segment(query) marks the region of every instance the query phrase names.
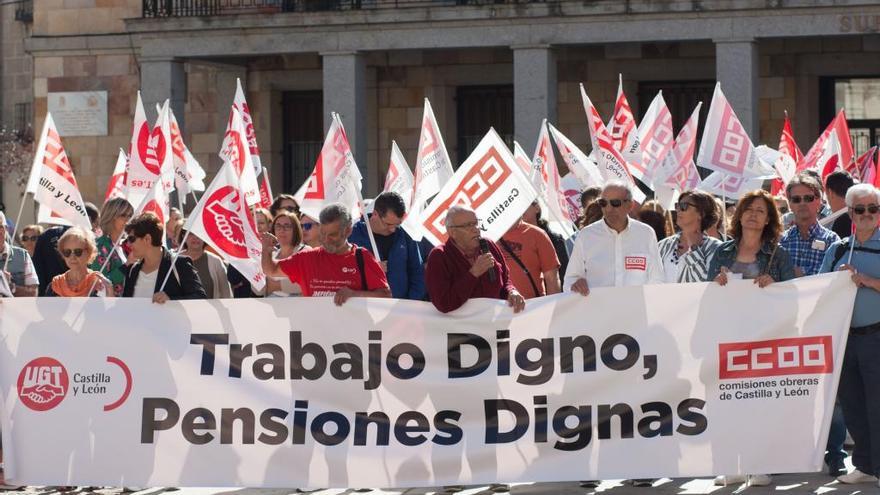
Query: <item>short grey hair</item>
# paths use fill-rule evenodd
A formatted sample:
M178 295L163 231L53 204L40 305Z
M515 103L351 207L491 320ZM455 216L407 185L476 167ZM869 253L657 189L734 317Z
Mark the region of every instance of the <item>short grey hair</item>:
M452 221L452 219L456 214L464 212L476 213L473 209L467 206L461 204L457 204L449 207L446 213L444 221L444 226L449 227Z
M880 204L880 192L877 188L870 184L863 183L861 184L857 184L848 189L845 198L845 202L848 207L852 207L854 204L857 197L873 196L876 202Z
M608 182L604 185L602 189L602 194L606 191L611 188L615 188L623 190L626 192L627 200L633 200L633 195L632 186L624 181L617 180L613 180Z
M352 216L348 208L339 203L335 203L329 205L322 209L319 215L319 224L330 224L339 221L342 228L347 228L352 226Z

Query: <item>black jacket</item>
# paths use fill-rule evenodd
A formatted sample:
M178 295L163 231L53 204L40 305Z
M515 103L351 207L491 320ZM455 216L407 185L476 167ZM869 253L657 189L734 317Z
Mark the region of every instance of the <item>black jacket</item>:
M207 299L206 293L190 258L186 256L179 256L175 263L175 268L163 290L171 300L190 299ZM131 266L126 275L122 297L132 297L142 265L142 260ZM162 259L159 266L154 293L158 292L171 266L172 255L163 247L162 252Z

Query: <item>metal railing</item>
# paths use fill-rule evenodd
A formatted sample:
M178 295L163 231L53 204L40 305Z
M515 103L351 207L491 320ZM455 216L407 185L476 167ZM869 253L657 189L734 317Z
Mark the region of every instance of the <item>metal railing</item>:
M15 11L15 20L27 23L33 22L33 0L21 0L18 4Z
M365 10L383 10L407 8L447 7L451 6L544 3L545 0L143 0L143 18L164 17L189 17L227 15L250 13L311 12L326 11Z

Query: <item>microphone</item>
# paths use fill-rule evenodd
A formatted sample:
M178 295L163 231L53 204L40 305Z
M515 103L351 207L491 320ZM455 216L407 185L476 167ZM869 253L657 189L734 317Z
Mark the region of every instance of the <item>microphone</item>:
M480 250L482 254L490 253L488 240L480 237L479 242ZM488 272L489 282L496 282L496 275L494 265Z

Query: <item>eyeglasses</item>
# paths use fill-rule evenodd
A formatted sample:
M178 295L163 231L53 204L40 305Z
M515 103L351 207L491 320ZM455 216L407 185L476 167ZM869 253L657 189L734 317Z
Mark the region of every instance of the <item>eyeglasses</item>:
M789 202L795 204L799 204L803 201L805 203L812 203L817 197L814 195L804 195L802 196L792 196L789 198Z
M683 201L679 201L681 202L676 203L676 210L679 212L686 212L691 207L697 208L697 205Z
M613 199L609 200L602 198L597 200L597 204L602 208L606 208L610 204L614 208L618 208L623 205L625 201L620 199Z
M294 228L292 223L283 223L281 224L277 224L275 225L275 229L282 230L293 230L293 228Z
M21 237L21 241L24 242L37 241L39 236L38 235L30 236L22 235Z
M447 226L447 229L451 228L472 229L476 229L478 226L478 221L472 221L474 222L469 222L464 224L458 225L451 225Z
M310 222L304 222L301 224L303 232L304 231L309 231L317 224Z
M863 215L866 211L870 214L877 214L880 210L880 206L872 204L867 206L863 205L853 206L852 209L855 214L859 215Z
M77 248L75 249L64 249L60 251L61 255L65 258L68 258L72 256L81 257L85 252L85 250L81 248Z

